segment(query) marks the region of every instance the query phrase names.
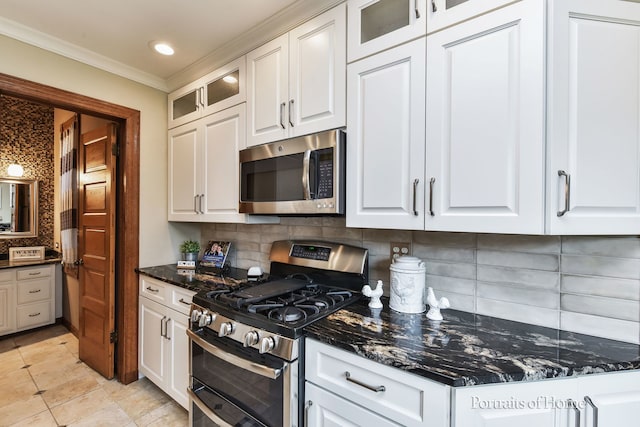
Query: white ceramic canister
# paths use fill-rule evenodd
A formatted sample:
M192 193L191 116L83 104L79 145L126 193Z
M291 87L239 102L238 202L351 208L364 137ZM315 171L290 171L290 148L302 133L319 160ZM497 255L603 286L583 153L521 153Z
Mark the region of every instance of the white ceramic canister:
M390 267L390 308L399 312L408 313L421 313L425 311L424 295L426 267L425 263L417 257L409 256L402 256L394 259Z

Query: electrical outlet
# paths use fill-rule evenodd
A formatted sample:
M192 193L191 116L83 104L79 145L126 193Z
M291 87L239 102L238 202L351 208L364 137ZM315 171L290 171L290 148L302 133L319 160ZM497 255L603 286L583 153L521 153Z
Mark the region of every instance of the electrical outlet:
M411 255L411 246L410 242L390 242L390 257L392 260L400 256L407 255Z

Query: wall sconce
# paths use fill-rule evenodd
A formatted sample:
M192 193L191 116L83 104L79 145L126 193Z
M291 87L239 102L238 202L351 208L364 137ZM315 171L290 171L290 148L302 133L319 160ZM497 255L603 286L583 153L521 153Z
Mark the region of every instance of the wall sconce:
M14 177L22 177L24 174L24 170L22 166L18 164L10 164L7 169L7 172L9 176Z

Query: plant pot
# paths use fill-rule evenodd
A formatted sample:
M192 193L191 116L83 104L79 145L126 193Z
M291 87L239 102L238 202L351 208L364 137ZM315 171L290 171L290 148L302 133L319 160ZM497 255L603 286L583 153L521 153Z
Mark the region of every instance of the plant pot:
M185 261L197 261L198 257L198 253L196 252L192 252L194 253L182 253L182 259Z

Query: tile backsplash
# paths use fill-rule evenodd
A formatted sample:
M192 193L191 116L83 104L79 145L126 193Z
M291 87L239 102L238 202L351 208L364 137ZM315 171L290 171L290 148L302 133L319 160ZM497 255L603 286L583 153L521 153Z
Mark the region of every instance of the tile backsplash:
M426 285L433 287L436 295L448 297L453 308L465 311L636 343L640 344L640 236L538 236L432 232L346 228L344 218L335 217L283 218L278 225L202 224L202 242L215 239L232 241L230 264L242 268L259 265L268 272L270 247L273 240L309 238L341 242L369 248L369 280L373 285L379 279L384 281L386 295L389 291L390 242L410 242L412 254L427 262Z

